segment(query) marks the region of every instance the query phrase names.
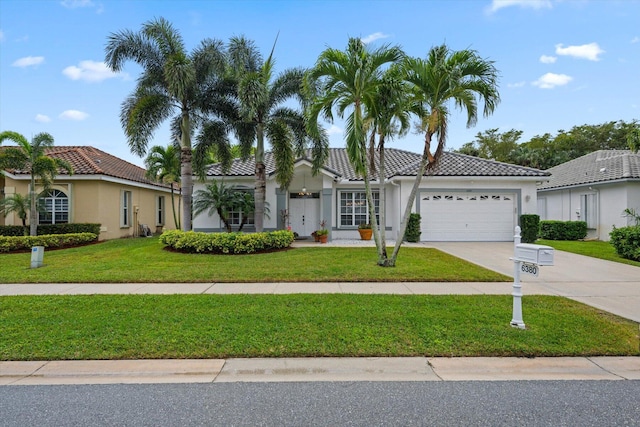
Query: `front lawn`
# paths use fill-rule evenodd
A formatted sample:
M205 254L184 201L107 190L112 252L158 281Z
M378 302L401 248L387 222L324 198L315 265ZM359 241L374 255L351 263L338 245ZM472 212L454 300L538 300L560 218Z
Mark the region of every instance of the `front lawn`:
M79 296L7 296L0 298L0 360L53 360L265 357L460 356L556 356L639 355L638 324L567 299L549 296L528 296L523 300L526 330L511 328L512 302L511 296L349 295L340 294L304 295L105 295Z
M626 264L640 267L640 262L623 258L617 254L614 247L609 242L601 241L563 241L538 239L535 244L547 245L555 248L555 249L578 254L592 257Z
M248 255L230 255L186 254L165 250L156 237L113 240L88 246L59 250L44 250L44 268L30 269L30 253L0 254L0 283L103 283L144 282L167 283L202 282L380 282L398 281L481 282L512 281L509 277L489 270L431 248L402 248L395 268L383 268L376 265L376 249L372 247L329 247L325 246L296 248L276 252Z

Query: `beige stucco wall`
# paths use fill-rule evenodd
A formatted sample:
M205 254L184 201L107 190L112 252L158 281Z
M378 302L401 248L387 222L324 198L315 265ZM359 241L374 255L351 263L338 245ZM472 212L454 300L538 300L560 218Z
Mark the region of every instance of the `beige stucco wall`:
M147 224L154 233L159 226L156 219L157 211L157 196L165 197L165 214L164 229L175 229L173 217L171 210L171 196L169 191L163 191L159 189L145 188L123 182L111 182L104 180L68 179L70 180L56 180L52 188L65 192L69 198L69 223L101 223L101 229L100 240L135 236L139 235L137 224ZM121 227L121 207L122 191L131 191L132 207L131 224L127 227ZM5 176L3 187L6 195L14 193L28 194L28 180L16 180ZM21 221L11 213L7 218L3 220L6 225L18 225ZM176 196L175 201L177 210L178 197Z

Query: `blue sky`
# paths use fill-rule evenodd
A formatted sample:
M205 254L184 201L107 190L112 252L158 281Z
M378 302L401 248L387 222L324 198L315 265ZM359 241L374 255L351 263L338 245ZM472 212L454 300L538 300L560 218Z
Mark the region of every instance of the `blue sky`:
M266 56L279 32L276 48L276 72L292 67L311 67L325 47L345 49L349 37L361 37L373 45L391 44L401 46L408 55L424 57L431 46L445 43L452 49L474 48L483 57L494 61L500 73L501 102L490 119L481 118L473 129L466 129L464 115L454 114L449 127L448 149L455 149L473 140L477 133L497 127L502 133L514 128L524 132L521 143L532 137L584 124L593 125L615 120L631 121L640 117L640 0L520 0L324 1L264 0L260 1L42 0L0 0L0 130L14 130L30 138L40 131L53 134L56 145L91 145L141 166L144 160L130 153L119 120L120 104L133 89L140 69L130 62L120 74L110 73L104 66L104 48L109 34L125 29L138 31L145 21L164 16L180 31L190 51L205 37L228 40L231 35L245 35L255 41ZM391 143L395 147L417 152L422 150L422 136L413 134ZM342 123L336 122L331 128L331 146L343 146ZM167 126L157 132L152 145L168 145L170 138Z

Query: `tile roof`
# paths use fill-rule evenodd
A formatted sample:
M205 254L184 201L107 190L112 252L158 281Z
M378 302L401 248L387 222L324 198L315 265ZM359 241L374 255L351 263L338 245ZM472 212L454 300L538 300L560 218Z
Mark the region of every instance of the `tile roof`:
M633 153L629 150L600 150L548 169L552 175L549 181L538 187L539 190L548 189L619 180L624 179L640 179L640 153Z
M145 177L146 170L140 167L91 146L55 146L50 148L46 149L46 154L51 157L59 158L68 162L73 166L73 175L103 175L135 182L161 187L168 187L164 184L150 180ZM18 175L27 175L29 171L23 170L12 170L11 172ZM59 175L69 175L66 171L60 170Z
M442 156L438 165L429 174L436 176L451 176L455 177L470 176L547 177L549 173L541 170L503 163L446 151ZM415 176L422 155L402 150L387 148L385 152L387 178L398 176ZM362 179L354 171L348 159L346 148L330 148L329 157L325 165L325 169L346 180L357 181ZM254 176L255 160L252 158L246 161L235 159L227 176ZM275 170L275 162L271 152L266 152L265 156L266 174L272 174ZM220 164L213 164L207 171L207 176L223 176ZM309 159L310 152L307 152L307 156L301 159Z

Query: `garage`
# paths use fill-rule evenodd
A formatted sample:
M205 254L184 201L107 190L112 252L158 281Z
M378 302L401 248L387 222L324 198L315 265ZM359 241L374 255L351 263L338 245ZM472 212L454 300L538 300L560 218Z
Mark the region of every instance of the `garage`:
M422 193L420 197L421 233L421 240L426 241L513 241L517 207L515 194L509 193L481 192L439 192L437 193Z

